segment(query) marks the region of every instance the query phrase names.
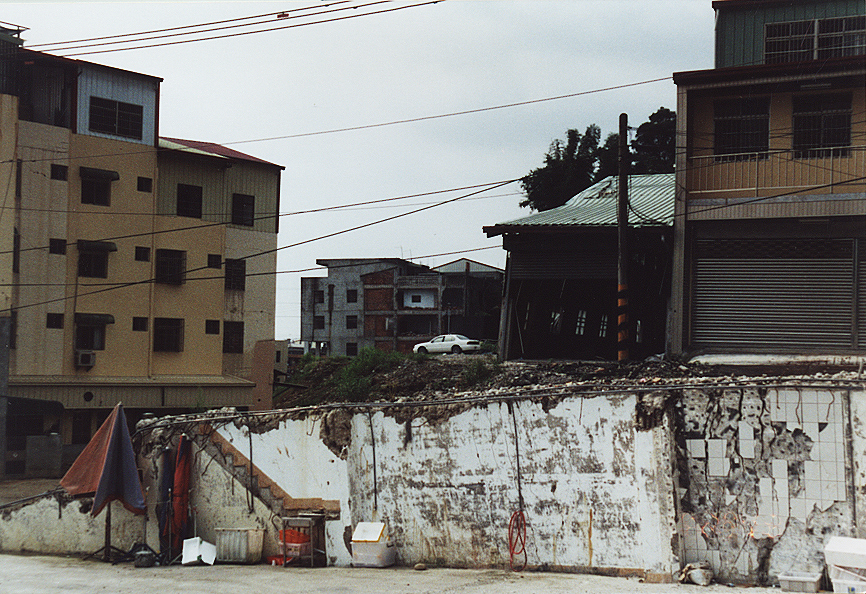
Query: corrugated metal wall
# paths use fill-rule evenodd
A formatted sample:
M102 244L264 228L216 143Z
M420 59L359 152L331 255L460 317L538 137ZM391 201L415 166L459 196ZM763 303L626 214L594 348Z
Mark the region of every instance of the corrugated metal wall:
M617 270L617 258L616 253L599 247L597 251L585 251L579 252L564 251L553 253L544 251L512 252L511 257L511 275L513 279L543 279L547 278L560 279L615 279Z
M817 0L786 3L769 2L766 6L759 7L752 5L746 7L730 8L719 10L716 27L716 68L763 63L764 41L764 27L765 23L796 21L820 18L829 18L852 15L863 15L866 11L863 0Z
M116 70L107 70L99 68L84 67L78 80L77 131L82 134L112 138L154 146L156 142L156 120L159 84L156 79L148 78L130 73L126 75ZM143 106L143 138L139 140L93 132L89 128L90 96L93 96Z

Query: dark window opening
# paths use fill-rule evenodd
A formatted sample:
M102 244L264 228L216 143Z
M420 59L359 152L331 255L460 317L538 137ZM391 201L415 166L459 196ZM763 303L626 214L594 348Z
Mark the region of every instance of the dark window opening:
M202 218L202 202L203 190L201 186L190 185L186 184L177 184L177 194L176 215L181 216L195 218Z
M50 238L49 241L49 254L65 255L67 250L67 244L66 240L57 238Z
M143 106L90 96L90 116L89 127L91 131L114 135L141 140L143 136Z
M421 295L411 295L411 303L421 303L422 299Z
M793 149L797 158L828 157L848 156L851 143L852 96L848 94L834 94L832 95L810 95L795 97L793 104Z
M714 108L714 152L722 160L738 160L757 157L766 158L769 147L769 98L742 98L716 101Z
M225 261L225 281L224 286L225 290L234 290L245 291L245 267L246 261L243 259L227 259Z
M208 254L207 259L207 267L209 268L220 269L222 266L222 256L219 254Z
M154 327L153 329L154 341L153 351L157 352L182 352L184 340L184 320L175 318L154 318Z
M358 293L357 289L347 289L346 294L346 303L356 303L358 300Z
M231 223L240 225L249 226L254 226L255 208L255 200L254 196L242 194L233 194L232 201L232 214Z
M46 327L52 329L62 329L64 324L64 314L60 313L48 313L46 320Z
M68 177L68 166L64 165L56 164L51 164L50 173L50 178L53 180L67 181Z
M145 332L148 330L148 317L132 317L132 331Z
M316 330L321 330L325 328L325 320L324 316L314 316L313 321L313 328Z
M143 246L135 246L135 261L150 262L150 248Z
M78 266L78 276L82 277L97 278L107 278L108 258L108 252L104 251L82 251L79 253Z
M205 334L218 335L220 331L220 320L205 320Z
M355 315L347 315L346 318L346 329L357 329L358 325L358 317Z
M142 192L152 192L152 178L139 176L137 179L137 191Z
M166 249L156 249L155 272L155 279L156 283L178 285L183 284L185 279L186 259L186 251Z
M76 323L75 340L75 348L79 350L105 350L105 336L106 324L87 322Z
M318 304L320 303L324 303L324 290L315 290L314 293L314 303Z
M228 321L223 321L223 353L243 353L244 326L244 322Z

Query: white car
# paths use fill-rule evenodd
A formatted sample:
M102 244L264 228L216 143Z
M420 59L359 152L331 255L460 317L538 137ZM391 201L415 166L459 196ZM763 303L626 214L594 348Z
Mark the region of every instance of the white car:
M427 342L416 344L413 348L413 352L422 354L429 353L444 353L448 352L456 354L464 352L469 352L478 351L481 345L480 341L470 339L465 336L456 334L448 334L438 336Z

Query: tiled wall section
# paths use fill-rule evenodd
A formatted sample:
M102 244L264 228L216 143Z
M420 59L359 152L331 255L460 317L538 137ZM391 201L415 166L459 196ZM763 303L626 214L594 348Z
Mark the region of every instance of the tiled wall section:
M681 490L682 510L679 526L686 562L710 561L716 574L745 579L754 577L759 563L755 539L778 539L784 534L790 518L807 524L810 516L848 498L850 476L846 481L845 403L841 392L809 389L743 389L711 394L696 391L684 395L681 412L689 479L687 488Z

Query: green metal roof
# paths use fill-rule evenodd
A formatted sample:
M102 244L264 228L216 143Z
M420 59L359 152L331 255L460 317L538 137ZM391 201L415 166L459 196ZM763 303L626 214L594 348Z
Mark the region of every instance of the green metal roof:
M534 230L539 228L616 226L617 220L618 177L609 176L576 195L562 206L525 217L483 228L488 236L524 230ZM675 173L663 174L629 175L629 227L672 226L674 217L675 193Z

